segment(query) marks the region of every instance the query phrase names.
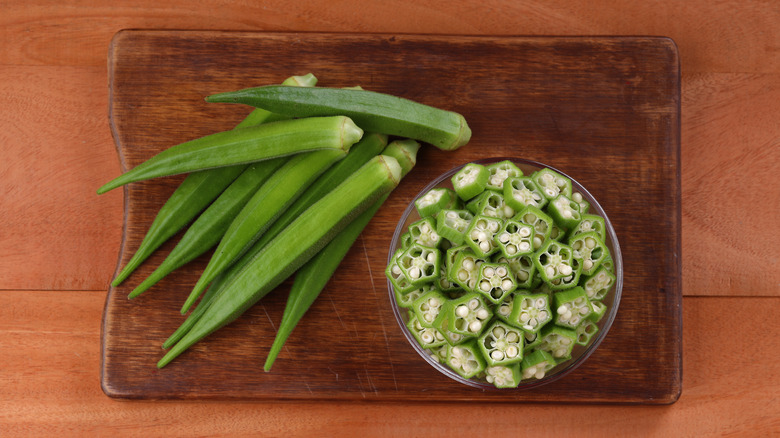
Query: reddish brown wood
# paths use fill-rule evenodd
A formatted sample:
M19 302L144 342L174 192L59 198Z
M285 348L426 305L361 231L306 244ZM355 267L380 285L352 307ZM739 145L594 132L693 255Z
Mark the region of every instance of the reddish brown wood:
M109 61L112 124L123 169L131 168L166 146L233 126L249 110L240 106L205 104L202 97L215 92L278 82L292 74L315 73L323 86L360 85L368 89L390 93L463 113L475 132L470 145L450 154L427 146L421 151L417 168L404 180L362 235L316 303L293 334L271 373L263 373L261 368L285 303L286 283L233 324L206 339L161 371L154 367L162 352L158 346L183 320L177 311L206 261L203 257L131 303L124 296L162 259L170 243L123 285L109 291L104 314L102 384L108 396L127 398L229 398L270 399L539 401L669 403L679 397L681 369L680 183L679 153L680 91L678 55L673 41L662 38L566 38L480 37L125 31L115 36ZM623 248L626 280L618 318L603 344L587 363L562 380L534 391L481 391L463 387L437 374L409 347L393 319L383 275L391 235L406 203L435 176L457 165L492 156L516 156L552 164L578 179L598 198L612 220ZM130 185L126 189L125 234L120 267L130 258L157 210L181 178L168 178Z

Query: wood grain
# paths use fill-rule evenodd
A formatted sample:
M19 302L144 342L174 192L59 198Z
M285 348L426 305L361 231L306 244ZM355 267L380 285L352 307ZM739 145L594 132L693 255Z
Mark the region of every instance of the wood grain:
M771 353L752 355L742 336L734 336L732 327L723 321L750 321L765 328L762 345L768 352L780 349L780 326L772 321L780 298L687 297L683 300L684 378L681 399L672 406L636 406L549 404L467 404L440 402L383 403L321 402L276 403L272 402L168 402L164 403L118 402L110 400L99 390L99 317L107 294L103 291L0 291L0 348L3 371L0 375L0 422L4 436L59 436L110 435L223 436L252 435L298 437L316 436L326 429L329 435L392 437L411 433L435 437L451 436L452 431L437 418L457 419L460 434L516 434L519 429L535 436L573 435L586 437L633 436L641 429L641 436L771 436L780 430L775 405L780 389L776 376L780 366ZM736 358L753 357L741 363L738 382L733 371ZM486 422L487 417L503 420Z
M128 31L116 36L111 57L111 116L123 166L131 168L166 146L232 126L248 109L236 106L203 104L202 97L213 92L277 82L292 73L315 72L325 86L361 85L368 89L387 92L463 113L474 131L471 144L452 154L426 147L419 156L420 165L406 178L367 228L301 326L270 374L258 373L252 364L262 363L284 304L284 288L270 295L240 319L199 344L162 371L154 369L162 340L181 322L176 311L202 269L204 258L131 303L123 297L159 260L146 264L132 280L109 293L103 332L103 388L110 396L134 398L258 398L262 399L572 401L671 403L680 393L680 299L679 72L675 47L668 39L651 38L492 38L310 34L279 34ZM532 392L476 392L438 376L411 349L396 327L382 277L391 235L403 208L434 177L456 165L491 156L519 156L551 164L569 173L591 190L611 217L625 252L626 292L613 331L589 361L568 378ZM127 186L126 230L121 266L128 260L157 210L178 181L174 177ZM515 80L497 83L494 77L511 77ZM609 380L602 377L604 369L612 370ZM602 178L607 167L611 178Z

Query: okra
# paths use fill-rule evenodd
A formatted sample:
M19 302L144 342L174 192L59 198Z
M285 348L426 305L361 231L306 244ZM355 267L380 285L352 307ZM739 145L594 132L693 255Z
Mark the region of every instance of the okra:
M532 206L528 206L514 217L516 221L532 226L535 232L533 240L533 247L536 252L542 245L550 236L553 225L553 219L541 210Z
M567 245L549 239L539 250L534 253L533 260L541 277L545 282L549 283L553 280L565 277L572 275L574 271L573 262L573 250Z
M504 220L512 217L516 214L515 210L506 203L502 193L491 190L486 190L470 201L466 206L474 215L480 215L498 218Z
M503 263L508 265L517 283L518 289L532 289L535 284L535 280L539 277L531 255L524 255L514 258L506 258L503 254L499 253L493 260L497 263Z
M446 188L433 188L415 201L415 207L421 218L434 217L442 210L452 208L456 206L457 196L453 190Z
M524 255L533 253L533 241L535 232L533 227L513 219L508 219L502 226L496 235L495 240L502 254L509 259L515 258Z
M581 193L577 192L573 192L571 197L572 201L576 202L578 204L580 213L584 215L588 213L590 205L588 201L584 199Z
M428 247L436 248L440 245L442 238L437 231L435 220L430 217L425 217L409 225L408 229L410 234L412 244L417 244Z
M605 242L606 236L606 227L604 218L600 216L589 214L582 214L582 219L576 228L571 231L572 236L582 233L589 232L596 232L601 240Z
M554 323L561 326L569 328L576 328L589 316L592 311L591 305L583 288L578 286L573 288L558 292L553 295L554 308L556 309Z
M426 142L444 150L455 150L469 142L471 131L464 117L457 113L440 109L391 95L363 90L351 90L321 87L307 88L280 86L265 86L212 95L205 99L210 102L241 103L265 109L275 113L298 117L326 116L343 115L349 117L364 130Z
M485 360L481 354L477 345L476 338L458 345L448 347L447 365L461 376L468 379L478 374L484 370L486 366Z
M246 169L233 182L192 224L173 249L155 271L142 282L129 294L129 298L137 297L170 273L199 256L218 244L233 219L241 210L256 191L284 162L285 158L278 158L248 165Z
M438 278L441 264L440 257L440 252L435 248L424 246L414 242L410 247L403 251L398 258L397 263L401 271L411 284L418 287L427 284L433 283Z
M247 165L228 166L190 173L181 183L159 211L137 251L112 283L112 286L118 286L144 261L163 243L175 234L194 218L216 198L246 169ZM235 127L238 129L277 120L279 116L261 109L255 109L241 122ZM312 73L306 75L289 77L283 83L284 85L303 86L310 87L316 85L317 79Z
M461 250L456 254L454 263L450 268L449 279L457 283L464 289L468 291L476 291L478 275L479 275L478 268L485 260L477 256L470 250Z
M504 183L509 178L514 178L522 176L523 172L512 162L508 160L497 162L486 166L489 173L488 182L486 188L492 190L500 192L504 192Z
M594 322L590 320L586 320L576 328L575 331L577 335L577 339L576 343L579 345L585 346L589 345L591 340L593 336L599 332L598 325Z
M424 294L428 292L436 289L433 284L427 284L421 287L413 287L405 292L399 292L399 289L395 288L395 292L396 300L400 308L401 307L411 309L413 302Z
M516 211L520 211L528 206L532 206L541 209L547 204L547 199L543 194L537 185L533 182L532 178L525 176L509 178L504 181L503 193L505 202Z
M606 294L610 291L616 280L616 276L613 274L603 266L601 266L591 275L585 279L582 286L590 300L601 300L605 298Z
M540 332L541 340L537 346L537 350L543 350L549 352L556 361L566 360L570 359L572 350L576 342L577 336L575 331L571 329L565 328L552 324L547 324Z
M543 194L548 200L552 200L561 194L562 194L568 197L572 195L572 184L570 179L553 170L548 168L544 168L533 173L531 177L536 184L541 190Z
M481 193L486 189L490 173L485 166L475 163L468 163L455 173L451 179L453 187L458 196L464 201L468 201Z
M423 349L429 349L443 346L447 343L443 334L433 327L423 325L417 315L413 315L407 323L407 327Z
M243 269L217 293L204 313L190 330L158 363L158 367L164 366L195 343L237 318L316 254L350 222L398 184L402 170L394 158L380 155L369 162L307 210L276 237Z
M579 233L573 236L569 240L569 246L572 248L574 257L581 260L582 268L582 274L586 276L593 275L603 261L609 254L608 249L596 232Z
M524 358L521 364L522 376L523 379L528 379L533 378L538 379L542 379L548 371L555 367L556 363L555 358L546 351L542 350L537 350L532 353L524 357Z
M452 210L446 209L438 212L436 219L436 230L439 235L447 239L456 245L463 245L465 241L465 233L474 216L468 210Z
M606 314L607 306L601 302L592 300L590 301L591 307L591 314L587 318L587 320L597 323L600 322L604 315Z
M477 278L477 291L485 296L488 300L494 304L500 303L506 296L517 288L516 282L509 269L508 265L500 263L483 263L478 269L479 274Z
M270 225L315 179L336 162L344 158L347 152L339 149L318 151L305 154L299 154L285 161L279 169L271 175L254 194L235 218L225 232L210 260L182 308L182 314L186 313L195 301L212 281L250 248Z
M549 322L553 320L553 314L551 310L549 296L545 294L516 294L514 298L514 302L512 306L512 312L508 319L511 324L521 328L528 333L537 333Z
M486 257L498 251L499 248L495 238L499 232L503 224L503 220L493 217L480 215L476 215L467 228L465 234L465 239L466 243L474 252L479 257Z
M279 121L213 134L168 148L101 187L97 192L100 194L129 183L159 177L179 174L218 167L243 164L324 149L348 151L351 146L361 138L363 131L349 118L342 116L314 117ZM287 87L291 89L300 89L304 87Z
M522 379L520 368L520 362L507 365L503 365L487 366L485 370L485 380L498 388L515 388L518 386Z
M433 289L418 297L412 304L411 308L417 317L419 323L424 327L428 327L432 328L438 326L444 315L441 310L446 309L447 299L438 289Z
M476 293L469 293L458 299L451 301L447 311L448 330L453 333L459 334L466 337L476 337L480 335L493 315L491 309L485 302L482 296Z
M581 220L579 205L563 194L562 193L548 203L547 211L557 225L564 230L575 229Z
M516 328L499 321L496 321L478 338L478 345L489 366L506 365L520 362L523 356L524 338L522 331Z

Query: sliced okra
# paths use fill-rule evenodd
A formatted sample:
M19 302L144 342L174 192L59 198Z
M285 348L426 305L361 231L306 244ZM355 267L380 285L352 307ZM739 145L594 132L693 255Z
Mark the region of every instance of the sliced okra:
M518 289L531 289L535 286L536 280L539 278L531 255L524 255L514 258L509 259L502 254L498 254L498 257L494 257L494 263L504 263L508 265L517 283ZM540 278L538 281L541 282Z
M590 276L585 279L582 286L590 300L602 300L607 294L610 291L616 280L616 276L610 272L603 266L601 266Z
M500 321L496 321L478 338L478 345L484 356L488 364L492 366L500 365L504 365L521 362L523 356L524 340L523 332L519 329L511 326Z
M573 256L573 250L568 245L552 240L548 240L539 250L534 253L533 259L537 269L543 281L549 283L553 280L566 277L574 273Z
M400 236L399 243L399 248L402 249L407 249L412 243L412 236L411 234L408 230Z
M489 172L485 166L475 163L469 163L454 174L451 180L454 189L457 194L462 200L467 201L482 193L486 188L489 177Z
M556 360L549 352L542 350L537 350L524 357L521 363L522 379L528 379L533 378L538 379L542 379L548 371L556 366Z
M508 160L493 163L486 166L489 172L488 182L486 188L496 191L503 192L504 188L504 182L509 178L514 178L523 176L523 172L512 162Z
M569 240L569 246L572 248L574 257L581 260L582 270L582 275L589 276L595 273L598 268L603 261L609 254L609 250L603 242L595 231L593 232L582 233L572 236Z
M487 190L467 203L465 207L475 215L481 215L503 219L512 218L517 212L506 203L502 193L491 190Z
M449 267L453 263L445 256L441 261L439 272L439 276L434 282L437 289L446 294L457 291L461 289L460 285L450 280L448 275ZM448 250L446 254L449 254L449 250Z
M448 345L452 346L460 344L468 340L473 338L475 336L465 336L461 334L455 333L449 330L449 313L450 315L449 309L453 301L449 301L446 306L446 307L442 312L443 317L436 328L444 337Z
M503 224L501 219L481 215L477 215L472 220L465 233L465 239L466 243L474 252L479 257L486 257L498 251L499 249L495 237L500 230Z
M525 254L529 254L533 252L533 240L535 232L534 228L530 225L518 221L513 219L508 219L503 225L496 235L495 240L499 248L505 257L509 259L518 257Z
M547 209L549 216L553 218L554 222L564 230L575 229L581 220L581 214L579 210L579 205L566 196L561 194L549 202Z
M525 331L531 333L538 333L553 317L550 304L550 297L545 294L516 294L514 299L513 310L510 316L510 320L512 324L521 328Z
M457 195L452 189L444 188L433 188L415 201L415 207L421 218L430 217L435 217L441 210L450 208L455 205Z
M614 261L611 256L612 255L607 255L603 261L602 260L601 266L603 267L609 272L613 274L615 273Z
M453 333L459 334L468 337L475 337L480 335L493 315L492 309L488 306L481 295L476 293L469 293L456 300L451 301L447 309L448 330Z
M407 323L407 327L422 348L428 349L445 345L446 341L443 335L435 328L423 326L415 314Z
M469 249L467 250L462 250L457 253L455 257L455 261L450 268L449 275L449 279L461 286L465 290L475 292L477 287L477 281L479 272L478 269L481 264L485 262L484 258L479 257Z
M588 346L592 338L599 330L598 326L594 321L587 320L580 324L575 331L577 335L577 339L576 344L584 346Z
M554 279L544 283L549 289L550 292L560 290L569 289L578 285L579 283L582 271L582 265L581 260L575 257L572 261L572 273L566 276Z
M537 250L542 246L545 241L549 239L554 222L552 218L536 207L529 206L516 215L513 219L533 227L535 232L533 242L534 250Z
M406 308L411 312L412 303L421 296L435 288L433 285L427 285L415 288L405 293L401 293L395 288L395 295L396 301L399 307Z
M590 301L592 312L587 318L589 321L597 323L600 322L603 317L606 313L607 309L606 305L599 301L594 301L592 300Z
M447 354L449 347L449 345L445 343L444 345L428 348L428 352L430 356L435 362L440 363L446 363Z
M503 300L494 307L494 313L497 318L502 321L508 324L517 326L511 321L510 317L512 313L514 304L514 298L518 293L517 289L514 292L507 294ZM523 291L519 293L526 293Z
M396 294L403 295L417 288L406 276L398 264L398 259L404 251L404 249L399 248L394 254L385 271L386 276L390 281Z
M494 304L500 303L506 296L517 288L517 284L508 265L501 263L483 263L479 268L479 273L477 281L477 291L485 296L488 300Z
M448 347L447 363L450 368L461 376L467 379L471 378L484 371L486 364L485 360L480 353L476 343L476 338L462 344Z
M441 210L436 217L436 230L439 235L447 239L457 245L462 245L465 241L465 233L471 222L474 216L468 210Z
M584 198L582 194L576 191L574 191L571 196L571 199L579 205L580 209L580 213L584 215L589 211L590 203L586 200Z
M552 324L547 324L540 333L541 340L536 347L537 351L546 351L551 354L553 358L558 361L570 359L572 350L576 342L577 335L574 330L565 328Z
M535 350L537 346L541 343L542 337L539 332L532 332L524 331L525 344L524 351L524 355L528 355L531 351Z
M570 179L548 168L535 171L531 176L533 180L541 190L544 196L549 200L555 199L558 195L563 194L569 198L572 194L572 184Z
M432 284L439 277L440 261L440 252L435 248L424 246L419 244L413 243L409 248L405 250L398 256L397 265L412 285L418 286L426 284Z
M579 326L592 312L592 308L583 287L578 286L573 288L558 292L553 295L553 305L556 314L554 323L560 326L573 329Z
M436 327L437 318L441 319L440 316L441 311L446 308L447 298L439 290L433 289L422 295L413 302L411 308L415 314L421 326L431 328Z
M416 243L423 246L433 248L437 248L440 244L443 238L438 234L436 224L434 219L429 217L425 217L409 225L408 229L411 236L411 243Z
M579 224L575 229L571 230L570 236L574 236L578 234L589 232L596 232L601 240L605 241L606 232L605 231L606 227L604 218L600 216L588 214L582 214L582 218Z
M520 362L507 365L501 365L487 366L485 370L485 380L498 388L516 388L522 380L520 368Z
M504 183L503 192L505 202L511 207L517 211L521 211L528 206L532 206L541 209L547 204L548 200L543 194L541 190L531 178L527 176L508 178Z

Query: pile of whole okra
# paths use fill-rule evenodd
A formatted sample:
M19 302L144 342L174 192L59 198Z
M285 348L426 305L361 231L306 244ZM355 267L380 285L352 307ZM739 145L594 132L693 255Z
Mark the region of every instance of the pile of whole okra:
M179 242L157 269L130 293L130 298L138 296L171 272L215 247L212 257L183 306L182 314L194 309L178 329L162 345L168 350L156 366L163 367L199 340L230 323L294 273L295 277L277 335L264 367L268 372L289 334L318 295L354 241L391 192L415 164L420 141L445 150L455 150L468 142L472 134L462 115L393 96L354 88L348 89L316 87L316 77L310 75L289 77L283 84L252 88L209 96L206 101L248 104L256 108L233 130L220 132L170 147L99 188L99 194L132 182L171 175L188 175L161 208L137 251L111 284L117 287L162 244L190 223Z
M488 164L468 163L451 177L452 189L441 184L420 196L414 203L419 219L409 225L387 267L386 274L393 287L397 305L405 311L406 327L420 346L434 361L445 364L463 378L487 382L499 388L515 388L525 379L542 379L553 368L571 360L574 345L591 345L608 308L603 302L615 283L614 264L605 241L607 229L604 217L588 213L590 205L579 192L573 191L571 179L549 168L539 168L527 176L509 159Z

